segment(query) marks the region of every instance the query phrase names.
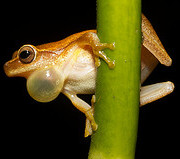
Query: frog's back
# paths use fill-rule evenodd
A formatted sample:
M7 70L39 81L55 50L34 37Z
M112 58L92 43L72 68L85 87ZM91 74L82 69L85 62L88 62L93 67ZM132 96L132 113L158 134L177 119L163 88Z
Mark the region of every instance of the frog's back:
M96 33L96 30L85 30L87 31L83 31L72 35L67 37L67 38L64 39L56 42L53 42L49 43L36 46L38 49L48 49L54 51L62 49L69 45L71 43L75 41L79 38L84 34L90 32Z

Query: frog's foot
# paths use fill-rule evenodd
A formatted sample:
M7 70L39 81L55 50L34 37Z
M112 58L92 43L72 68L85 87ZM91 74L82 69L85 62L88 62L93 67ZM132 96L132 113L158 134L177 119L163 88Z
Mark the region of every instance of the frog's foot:
M82 45L88 45L92 47L93 54L95 55L95 64L98 68L99 67L101 63L99 59L100 58L101 58L108 64L109 68L113 69L115 66L115 61L110 59L102 50L105 49L109 49L114 50L115 48L115 43L100 43L100 41L96 33L90 32L83 34L78 40L79 44Z
M85 135L85 137L87 137L87 133L86 132L87 132L91 133L89 135L93 134L90 132L95 131L96 131L98 127L98 126L95 121L93 116L94 112L93 114L94 110L94 108L92 108L90 109L86 112L86 118L87 116L86 122ZM91 126L91 130L89 129Z
M66 95L71 101L74 106L79 110L84 113L87 119L86 121L85 136L86 137L92 134L92 131L96 131L98 126L97 125L94 119L94 115L93 117L94 112L94 108L92 107L87 103L78 97L77 96L77 95L72 92L67 90L63 90L62 93Z
M107 48L113 50L114 50L115 46L115 43L109 43L111 44L105 43L97 43L93 48L93 52L95 56L95 63L96 67L99 67L101 63L99 58L101 58L107 63L109 68L113 69L115 66L115 61L110 59L102 50Z
M86 118L86 123L85 130L84 137L87 137L93 134L93 132L90 121Z
M95 56L96 55L95 59L95 63L96 67L99 67L101 63L100 59L99 58L99 57L103 59L108 65L109 68L112 69L115 67L115 61L110 59L111 58L107 57L107 55L102 51L94 51Z
M87 117L86 122L85 132L84 136L87 137L91 135L92 135L93 131L96 131L98 127L99 126L95 123L91 123L89 119ZM90 110L93 116L94 116L94 105L96 98L95 100L95 95L93 95L91 101L91 109Z

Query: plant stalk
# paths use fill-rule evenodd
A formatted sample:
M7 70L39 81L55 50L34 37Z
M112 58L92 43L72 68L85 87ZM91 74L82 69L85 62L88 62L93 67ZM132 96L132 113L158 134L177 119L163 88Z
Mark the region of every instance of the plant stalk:
M109 69L106 63L101 60L101 65L98 69L96 92L95 115L95 119L98 125L98 129L92 136L92 137L89 155L89 159L134 159L136 143L138 123L140 91L140 67L141 37L141 0L97 0L97 27L98 35L101 41L107 43L111 43L115 42L115 50L104 50L105 52L111 59L115 60L115 69Z

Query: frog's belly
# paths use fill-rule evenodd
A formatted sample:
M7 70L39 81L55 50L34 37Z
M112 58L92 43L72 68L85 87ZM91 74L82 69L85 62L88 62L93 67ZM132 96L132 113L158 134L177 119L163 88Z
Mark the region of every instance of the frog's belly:
M94 63L94 59L92 54L85 50L81 51L81 52L76 59L76 60L73 66L72 70L68 76L68 77L65 82L64 89L68 90L75 93L76 94L93 94L95 91L96 80L96 76L97 70Z

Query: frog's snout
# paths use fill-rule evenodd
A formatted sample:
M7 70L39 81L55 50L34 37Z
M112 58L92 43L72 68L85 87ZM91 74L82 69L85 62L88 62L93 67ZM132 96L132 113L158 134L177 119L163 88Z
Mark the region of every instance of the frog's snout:
M4 68L5 74L9 77L14 77L21 76L21 74L24 70L24 69L18 60L18 58L15 58L9 61L4 64Z
M24 64L21 63L18 59L19 58L15 58L9 61L4 64L4 70L5 74L9 77L23 77L27 78L29 75L30 73L30 69L26 66L25 68Z
M11 65L9 61L5 63L4 66L4 70L5 74L9 77L13 77L13 73L11 67L10 68Z

